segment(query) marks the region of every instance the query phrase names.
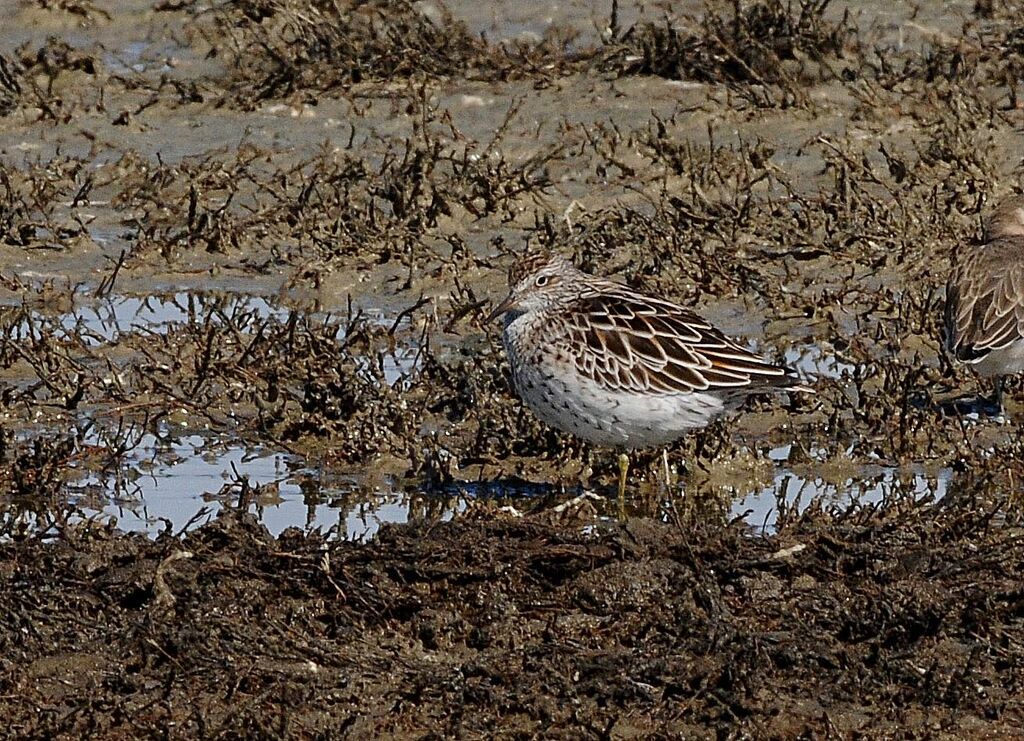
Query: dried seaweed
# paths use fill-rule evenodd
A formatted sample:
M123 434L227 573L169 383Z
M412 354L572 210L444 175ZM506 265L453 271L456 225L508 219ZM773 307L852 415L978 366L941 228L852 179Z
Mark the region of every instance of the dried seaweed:
M233 90L252 104L300 90L312 96L366 81L379 81L426 75L435 77L467 72L484 47L470 36L465 27L446 14L436 23L404 0L378 0L366 3L341 3L324 0L310 3L293 0L231 0L217 6L214 15L219 33L230 43L224 48L234 71Z
M820 62L841 57L855 34L847 11L838 22L825 21L825 13L832 0L800 0L796 3L777 0L745 4L737 0L732 5L732 16L728 17L708 6L695 31L686 30L668 16L660 23L644 22L632 27L611 42L605 54L604 66L621 74L651 74L674 79L684 79L712 83L754 84L764 87L777 86L788 96L804 100L802 75L806 68L802 61ZM764 103L773 100L770 92L765 92Z
M385 529L373 545L334 543L292 530L276 541L249 517L229 513L181 540L114 537L98 526L66 527L66 537L50 545L34 540L0 546L0 584L6 597L0 620L0 639L8 644L6 686L23 688L4 700L9 727L22 735L134 734L172 727L184 735L392 735L409 726L441 735L488 735L513 727L525 733L599 733L608 728L655 735L895 734L905 730L908 717L956 735L980 728L1011 736L1022 721L1021 600L1019 535L967 502L942 512L920 507L897 514L807 515L774 540L744 538L735 528L677 528L646 522L586 535L533 518L511 519L485 509L458 522Z

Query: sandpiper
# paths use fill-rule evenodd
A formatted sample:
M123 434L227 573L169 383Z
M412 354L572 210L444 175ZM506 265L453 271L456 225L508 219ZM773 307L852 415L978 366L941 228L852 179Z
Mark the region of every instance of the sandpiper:
M945 346L956 359L971 364L982 377L996 377L995 405L1001 413L1004 376L1024 370L1024 196L1014 196L1004 201L992 212L986 223L984 244L966 247L960 254L947 282L944 336Z
M493 310L491 319L504 315L503 341L510 363L515 390L544 423L593 443L619 448L619 503L623 507L629 450L668 445L691 430L705 426L723 411L735 407L749 394L763 389L793 387L798 381L790 369L767 362L735 342L688 308L636 291L623 284L584 273L560 256L535 250L516 262L509 272L510 295Z

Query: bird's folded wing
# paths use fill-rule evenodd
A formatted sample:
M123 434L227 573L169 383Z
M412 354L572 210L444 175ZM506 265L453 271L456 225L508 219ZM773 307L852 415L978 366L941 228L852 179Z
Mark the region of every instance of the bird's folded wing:
M778 384L788 378L786 369L767 363L729 339L718 330L693 312L672 303L607 289L584 298L561 318L573 340L570 344L577 349L573 359L578 371L610 389L645 393L670 394L737 388L758 384Z
M999 260L999 250L992 250L962 262L953 272L947 285L945 326L947 347L961 360L978 360L994 350L1004 348L1024 338L1024 264L1008 260Z

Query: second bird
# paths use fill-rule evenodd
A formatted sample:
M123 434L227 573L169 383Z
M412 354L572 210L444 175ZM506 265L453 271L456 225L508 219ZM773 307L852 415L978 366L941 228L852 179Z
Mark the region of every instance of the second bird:
M1003 201L987 219L985 244L966 248L959 256L947 284L944 337L946 346L956 359L971 364L982 377L997 377L995 403L998 411L1002 412L1002 393L1003 375L1024 371L1024 197L1018 196Z
M510 295L492 312L492 318L504 315L503 339L517 393L544 423L590 442L626 450L668 445L693 429L703 427L755 391L791 387L798 382L791 370L765 361L732 340L694 312L675 303L638 292L625 285L583 273L562 257L544 252L529 252L509 270ZM623 499L628 459L620 455L619 498Z

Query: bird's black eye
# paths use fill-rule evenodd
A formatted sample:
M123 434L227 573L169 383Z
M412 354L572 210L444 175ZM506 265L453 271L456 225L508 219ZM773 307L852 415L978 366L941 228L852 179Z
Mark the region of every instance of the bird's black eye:
M541 287L547 285L549 281L549 277L546 275L541 275L536 278L535 282L536 286Z

